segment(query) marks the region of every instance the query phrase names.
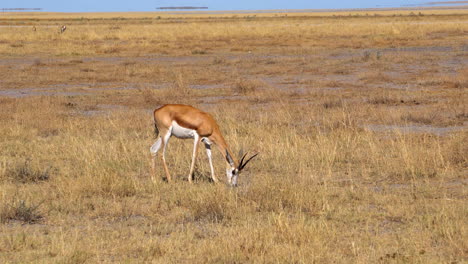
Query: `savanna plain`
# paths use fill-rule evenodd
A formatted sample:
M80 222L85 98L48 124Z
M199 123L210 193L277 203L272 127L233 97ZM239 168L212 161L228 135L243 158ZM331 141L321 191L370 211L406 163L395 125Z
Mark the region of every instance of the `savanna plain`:
M53 13L0 13L0 263L7 263L305 263L464 263L468 261L467 158L468 10L445 10L400 11L396 10L324 13L194 14L138 13L67 14ZM240 176L237 189L226 186L223 157L213 149L216 173L223 183L212 184L206 154L200 148L193 184L186 182L193 144L191 140L171 139L166 157L175 182L169 184L161 179L164 173L159 159L155 177L151 176L149 147L155 140L152 111L166 103L189 104L213 114L233 152L260 152ZM59 33L60 25L67 25L66 31Z

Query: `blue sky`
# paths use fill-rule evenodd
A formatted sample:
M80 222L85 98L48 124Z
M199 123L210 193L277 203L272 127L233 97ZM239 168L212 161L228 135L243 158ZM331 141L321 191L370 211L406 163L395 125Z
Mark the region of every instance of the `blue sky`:
M272 9L325 9L348 8L364 8L387 7L397 7L422 4L431 1L411 0L395 0L391 1L385 0L363 0L359 1L345 0L314 1L300 0L239 0L235 1L205 0L137 0L129 1L107 0L5 0L0 0L0 8L43 8L43 11L72 12L93 12L116 11L126 12L127 11L156 11L156 7L167 6L204 6L209 7L209 10L249 10Z

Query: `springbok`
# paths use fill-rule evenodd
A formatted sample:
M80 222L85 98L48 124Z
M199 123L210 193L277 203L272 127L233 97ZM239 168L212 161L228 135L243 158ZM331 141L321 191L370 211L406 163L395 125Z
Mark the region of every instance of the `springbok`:
M168 182L171 182L171 177L165 159L165 153L170 137L173 136L182 139L194 138L194 145L190 169L187 181L192 182L194 168L198 147L200 142L204 143L209 162L211 173L211 177L214 182L219 182L215 175L212 159L211 149L211 145L215 144L227 162L227 167L226 171L228 183L232 186L237 186L238 175L244 169L248 162L258 155L257 153L244 161L247 153L241 158L239 163L233 155L220 131L219 126L211 115L189 105L173 104L168 104L154 110L155 131L158 138L156 142L151 146L150 151L152 155L152 175L155 175L155 163L158 150L162 147L162 160L166 176Z

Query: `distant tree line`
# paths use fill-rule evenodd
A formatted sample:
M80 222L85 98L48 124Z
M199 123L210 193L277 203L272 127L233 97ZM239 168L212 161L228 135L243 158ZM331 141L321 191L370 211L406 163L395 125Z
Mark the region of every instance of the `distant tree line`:
M208 9L208 7L202 7L186 6L173 6L175 7L169 6L171 7L159 7L155 9L165 10L170 9L168 10L179 9Z
M41 8L0 8L1 11L2 9L2 12L11 11L39 11L43 9Z

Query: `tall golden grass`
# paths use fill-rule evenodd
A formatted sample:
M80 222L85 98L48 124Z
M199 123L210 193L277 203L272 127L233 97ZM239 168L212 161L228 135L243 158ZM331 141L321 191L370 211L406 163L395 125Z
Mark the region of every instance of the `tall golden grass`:
M116 262L267 263L279 262L312 263L461 263L467 259L466 197L467 139L466 127L467 117L466 101L467 73L464 34L466 30L465 15L451 16L418 16L314 19L310 18L277 18L247 21L242 17L228 21L197 22L187 19L178 24L149 23L138 26L132 21L77 22L61 35L52 28L40 28L34 33L28 28L0 28L0 239L0 263L45 262L72 263ZM176 180L173 184L151 180L149 148L154 140L151 110L166 103L187 103L212 113L234 151L260 151L259 155L240 176L238 189L210 183L208 161L201 151L197 161L194 185L185 181L190 162L192 142L172 138L167 153L168 164ZM216 174L223 180L224 161L219 153L214 153ZM158 163L158 175L163 175L162 165Z

